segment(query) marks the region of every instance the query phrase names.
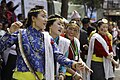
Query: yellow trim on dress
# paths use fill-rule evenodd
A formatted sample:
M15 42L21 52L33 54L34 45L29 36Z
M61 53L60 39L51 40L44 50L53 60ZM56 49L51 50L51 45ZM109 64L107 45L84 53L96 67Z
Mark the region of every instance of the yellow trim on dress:
M94 54L92 56L92 61L99 62L103 62L103 58L99 57L95 57L97 56Z
M66 73L67 76L71 76L73 75L67 72Z
M13 74L13 78L14 78L18 80L36 80L34 76L31 72L23 72L15 71ZM36 72L40 79L41 80L43 79L43 74L40 72Z

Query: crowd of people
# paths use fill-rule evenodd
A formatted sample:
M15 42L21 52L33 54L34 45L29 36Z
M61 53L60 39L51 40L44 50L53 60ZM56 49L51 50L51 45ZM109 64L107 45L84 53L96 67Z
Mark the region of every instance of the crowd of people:
M14 6L14 3L11 1L6 4L7 3L3 1L1 2L0 11L0 61L0 80L113 80L115 76L114 74L115 68L119 67L120 57L120 25L117 24L117 22L113 22L108 20L104 18L102 18L97 21L93 23L91 22L90 18L86 17L82 19L78 12L75 9L72 13L70 22L63 17L57 14L53 14L47 17L46 18L47 12L43 6L39 6L37 5L28 12L28 14L27 19L23 19L23 15L19 14L17 18L14 12L15 10L19 5Z

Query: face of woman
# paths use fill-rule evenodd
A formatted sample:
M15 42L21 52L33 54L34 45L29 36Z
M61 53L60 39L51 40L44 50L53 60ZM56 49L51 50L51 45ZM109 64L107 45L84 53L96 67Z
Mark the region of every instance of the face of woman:
M37 17L34 17L35 27L37 30L44 30L47 22L46 13L43 11L41 11L38 15Z
M78 35L79 29L78 28L73 26L69 26L66 31L66 33L67 37L71 40L75 39L73 38L76 37Z
M63 28L63 24L60 19L57 19L53 24L53 26L52 24L50 28L50 32L53 36L54 34L54 38L55 37L59 36L62 32Z
M101 34L106 35L106 33L108 30L108 24L102 24L99 29L98 29Z

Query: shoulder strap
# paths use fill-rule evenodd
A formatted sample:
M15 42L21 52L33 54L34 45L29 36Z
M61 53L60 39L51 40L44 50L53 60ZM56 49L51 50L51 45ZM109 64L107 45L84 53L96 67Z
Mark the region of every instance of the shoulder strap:
M21 30L19 30L18 39L19 47L21 55L23 59L31 73L35 76L36 80L40 80L38 76L30 64L23 50L22 41L22 35Z

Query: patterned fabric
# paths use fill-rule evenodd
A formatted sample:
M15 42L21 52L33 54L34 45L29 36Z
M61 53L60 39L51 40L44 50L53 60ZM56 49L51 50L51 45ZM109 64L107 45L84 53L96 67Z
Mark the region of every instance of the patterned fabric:
M40 72L44 74L45 72L45 52L44 37L43 33L42 33L39 31L38 31L30 26L31 27L26 28L28 29L23 29L22 32L22 41L24 52L26 55L31 65L33 66L34 70ZM6 48L10 47L14 44L18 45L18 31L16 32L11 35L7 33L0 39L0 52L4 51ZM73 62L74 61L71 61L63 56L60 52L56 46L57 46L55 42L54 44L54 41L51 37L51 42L52 46L55 59L57 61L62 65L68 65L66 66L71 67ZM17 70L20 71L24 72L28 71L28 69L20 54L18 54L17 65Z
M31 65L34 66L34 70L36 71L40 71L40 72L44 73L44 66L45 66L44 63L44 53L45 49L43 45L44 45L43 39L44 37L42 33L31 27L28 27L28 29L22 32L22 40L24 48L24 52L25 52L28 59ZM18 59L17 65L18 71L28 71L28 69L21 56L19 56ZM42 63L43 65L41 65Z

